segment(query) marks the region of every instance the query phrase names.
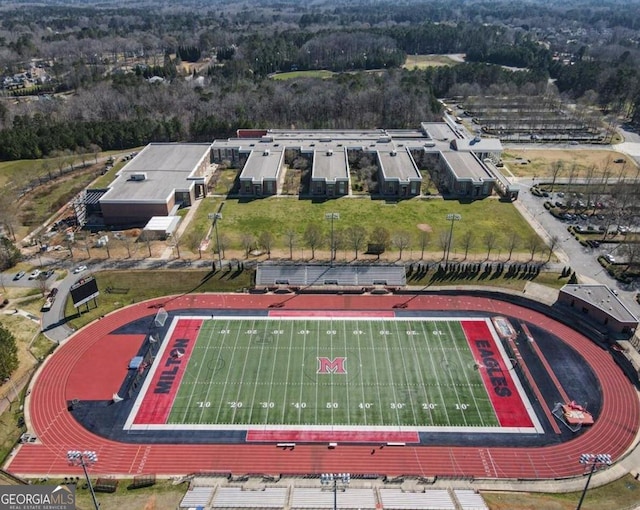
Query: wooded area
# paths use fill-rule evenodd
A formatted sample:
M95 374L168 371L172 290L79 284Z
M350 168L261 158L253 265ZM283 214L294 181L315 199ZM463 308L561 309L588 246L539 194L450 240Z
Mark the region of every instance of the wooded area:
M596 107L603 113L640 122L636 106L640 98L637 63L639 55L636 27L640 26L640 6L635 2L500 2L474 1L390 3L329 2L312 6L264 0L250 4L172 4L162 7L112 2L80 6L63 4L3 6L0 27L0 61L2 93L0 104L0 159L39 158L60 151L87 150L92 143L106 150L137 146L153 141L200 141L232 135L237 128L404 128L437 118L441 112L435 97L504 93L537 94ZM417 70L401 69L407 54L466 53L466 63ZM268 79L271 73L323 69L341 73L327 79L303 78L279 81ZM517 72L502 66L521 68Z

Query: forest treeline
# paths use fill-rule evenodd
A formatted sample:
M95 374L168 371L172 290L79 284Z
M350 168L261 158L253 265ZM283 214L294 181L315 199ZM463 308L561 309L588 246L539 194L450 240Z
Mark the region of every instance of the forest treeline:
M107 1L98 6L55 3L5 8L0 23L0 67L5 77L29 67L32 62L43 62L48 80L31 88L6 90L6 98L32 95L37 101L0 101L0 159L39 158L63 150L75 151L95 144L106 150L141 145L153 141L203 141L232 135L237 128L412 128L441 114L437 96L523 93L555 96L571 102L580 101L640 124L639 42L635 30L640 24L640 6L633 4L570 0L565 3L488 1L414 2L398 5L386 2L329 2L311 7L292 2L263 0L244 5L224 4L207 7L188 3L156 9ZM426 69L401 69L408 54L466 54L466 63ZM326 69L340 74L327 79L308 78L280 81L269 78L274 73ZM505 70L504 66L527 71Z

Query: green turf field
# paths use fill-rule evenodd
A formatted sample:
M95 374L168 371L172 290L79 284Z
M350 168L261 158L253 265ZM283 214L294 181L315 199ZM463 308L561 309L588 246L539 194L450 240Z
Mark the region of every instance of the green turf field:
M493 427L499 425L459 321L414 318L410 320L344 319L231 318L204 321L168 420L170 424L317 425L377 426L448 426Z

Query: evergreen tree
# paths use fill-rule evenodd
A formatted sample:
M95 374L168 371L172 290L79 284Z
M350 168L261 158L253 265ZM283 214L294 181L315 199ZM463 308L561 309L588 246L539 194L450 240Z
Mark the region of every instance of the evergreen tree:
M15 338L9 330L4 328L0 323L0 380L4 380L10 377L13 372L17 369L19 363L18 362L17 347Z

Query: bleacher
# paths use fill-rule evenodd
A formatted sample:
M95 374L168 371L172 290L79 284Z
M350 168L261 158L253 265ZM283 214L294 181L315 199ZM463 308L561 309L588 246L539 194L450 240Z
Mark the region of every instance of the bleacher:
M258 264L256 276L256 287L266 287L282 285L303 287L328 285L344 287L385 286L402 286L406 285L405 267L401 266L389 265L349 265L345 266L315 265L298 266L294 265L282 265L270 263Z
M239 487L220 487L217 492L210 508L214 509L223 508L265 508L283 508L286 503L288 489L284 487L265 488L264 490L243 490Z
M481 495L472 490L468 489L454 489L454 494L462 510L489 510L483 499Z
M180 503L180 508L191 508L206 507L208 504L215 489L211 487L195 487L188 490Z
M435 489L426 490L425 492L404 492L400 489L381 489L379 490L382 505L385 510L412 510L418 508L422 510L456 510L456 506L451 496L447 490Z
M333 509L334 495L333 490L317 488L295 488L293 491L290 506L291 510L316 510ZM344 510L376 510L376 504L375 495L373 489L348 488L343 491L339 489L337 495L337 508Z

